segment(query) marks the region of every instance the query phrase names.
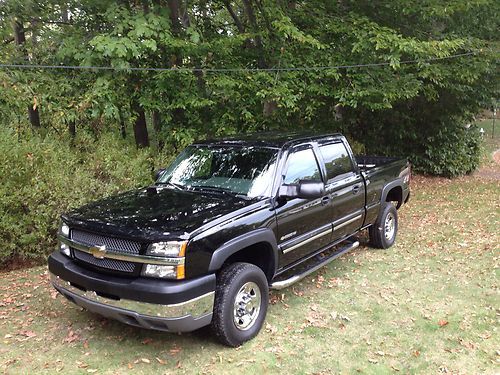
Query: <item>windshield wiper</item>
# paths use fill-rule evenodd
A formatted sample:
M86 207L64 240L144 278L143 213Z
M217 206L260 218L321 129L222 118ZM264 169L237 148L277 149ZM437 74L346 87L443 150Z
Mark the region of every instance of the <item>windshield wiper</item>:
M237 192L235 192L232 190L228 188L219 187L215 186L199 185L190 185L189 187L196 189L205 190L223 193L237 194Z
M177 190L182 190L186 189L186 187L180 184L175 183L168 181L166 182L157 182L157 184L164 185L172 186L173 187Z
M204 185L191 185L188 187L195 189L218 193L223 194L229 194L242 199L248 200L250 199L247 195L236 192L228 188L214 186Z

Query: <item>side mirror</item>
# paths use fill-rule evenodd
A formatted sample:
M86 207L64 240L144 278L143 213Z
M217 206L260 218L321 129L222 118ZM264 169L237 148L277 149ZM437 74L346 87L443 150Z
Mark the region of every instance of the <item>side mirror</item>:
M162 168L156 171L154 177L154 179L156 182L163 173L166 169L164 168Z
M325 192L325 186L323 182L311 181L301 181L297 184L291 185L281 185L279 192L279 196L284 198L291 199L295 198L308 199L315 199L324 196Z

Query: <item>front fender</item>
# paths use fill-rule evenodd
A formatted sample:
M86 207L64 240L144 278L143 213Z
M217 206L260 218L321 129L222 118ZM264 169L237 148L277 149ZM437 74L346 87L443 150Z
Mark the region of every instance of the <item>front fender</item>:
M278 265L278 248L275 235L271 229L265 228L261 228L241 235L225 243L221 246L213 253L209 266L209 272L214 272L220 269L226 260L232 255L243 249L255 244L264 242L270 245L272 249L274 258L274 270L275 272Z

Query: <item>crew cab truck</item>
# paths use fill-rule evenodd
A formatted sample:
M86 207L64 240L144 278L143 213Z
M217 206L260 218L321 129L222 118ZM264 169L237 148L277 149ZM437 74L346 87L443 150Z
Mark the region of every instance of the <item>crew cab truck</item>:
M268 306L269 288L282 289L303 278L359 244L354 235L367 227L371 244L378 248L387 248L394 244L398 227L397 209L409 199L410 165L407 160L381 157L355 157L345 137L339 135L262 134L222 140L198 142L186 148L167 169L158 171L154 185L96 201L62 215L58 238L58 249L49 256L48 265L52 285L67 299L88 310L130 325L171 332L187 332L209 324L218 338L226 345L237 346L257 335L263 324Z

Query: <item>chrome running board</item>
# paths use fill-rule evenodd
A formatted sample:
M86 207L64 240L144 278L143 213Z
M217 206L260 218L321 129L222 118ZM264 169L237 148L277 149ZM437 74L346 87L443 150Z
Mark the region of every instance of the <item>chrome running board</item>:
M360 245L359 241L355 241L347 243L347 244L323 259L318 263L313 264L312 266L301 273L293 276L287 279L273 282L270 285L270 289L278 290L283 289L301 280L329 263L340 256L356 248Z

